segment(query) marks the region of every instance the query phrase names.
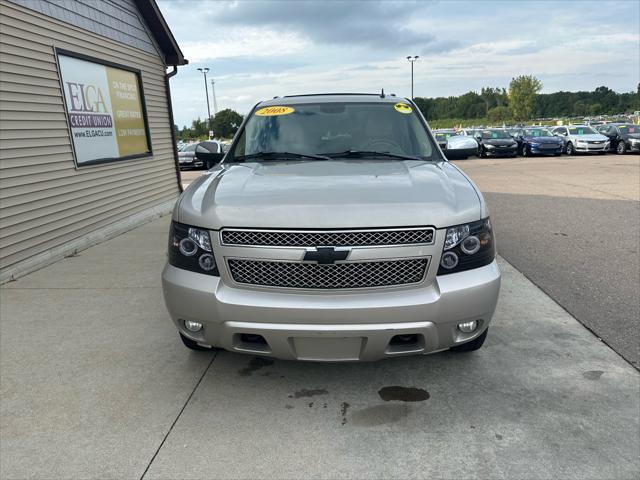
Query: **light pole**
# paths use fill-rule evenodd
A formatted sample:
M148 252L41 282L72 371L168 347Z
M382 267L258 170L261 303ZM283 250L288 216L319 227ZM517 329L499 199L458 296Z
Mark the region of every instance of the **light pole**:
M205 91L207 103L208 118L207 125L208 130L210 127L211 116L209 100L208 94L207 75L207 71L208 73L210 68L206 67L204 68L198 68L197 70L203 73L204 77Z
M410 62L411 66L411 98L413 101L414 95L414 62L420 57L418 56L408 56L406 57L409 62Z

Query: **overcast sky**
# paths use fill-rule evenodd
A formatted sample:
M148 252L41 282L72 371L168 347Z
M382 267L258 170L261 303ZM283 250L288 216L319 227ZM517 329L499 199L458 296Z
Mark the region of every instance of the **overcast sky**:
M506 87L513 76L531 73L542 80L545 92L586 90L605 85L619 92L635 90L640 78L640 4L639 0L595 1L576 0L548 1L544 0L476 1L344 1L238 1L158 0L159 6L189 63L171 81L175 121L181 127L197 117L206 118L204 82L198 67L209 67L214 77L218 109L231 108L244 114L259 100L290 94L328 92L377 92L381 89L403 96L410 96L410 68L406 55L420 55L415 67L415 96L442 96L457 95L486 86Z

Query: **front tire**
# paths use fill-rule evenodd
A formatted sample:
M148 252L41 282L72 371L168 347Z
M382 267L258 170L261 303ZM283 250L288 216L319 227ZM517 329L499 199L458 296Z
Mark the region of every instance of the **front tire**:
M527 150L527 146L525 145L523 145L522 150L522 156L525 157L532 155Z
M474 351L480 349L483 345L486 339L488 332L488 327L482 334L471 341L463 344L450 347L450 350L454 352L469 352Z
M216 350L212 347L205 347L200 345L195 341L185 336L181 333L180 332L180 337L184 345L188 348L192 350L199 351L211 351Z
M625 154L627 150L626 143L622 140L618 142L618 144L616 148L616 152L621 155Z
M569 155L573 155L575 154L575 150L573 145L572 142L568 142L566 148L566 154Z

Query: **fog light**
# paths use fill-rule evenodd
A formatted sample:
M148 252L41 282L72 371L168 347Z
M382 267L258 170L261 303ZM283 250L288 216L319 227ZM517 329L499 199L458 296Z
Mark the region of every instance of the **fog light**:
M186 329L192 332L196 332L200 331L203 327L202 323L199 322L186 320L184 323Z
M452 269L456 267L458 263L458 257L454 252L448 251L442 255L441 261L440 263L442 267L448 269Z
M466 333L470 333L476 330L478 323L477 321L473 321L469 322L466 322L458 324L458 329L463 332Z
M203 254L199 259L199 264L202 269L206 271L211 271L211 270L216 267L214 257L210 254Z

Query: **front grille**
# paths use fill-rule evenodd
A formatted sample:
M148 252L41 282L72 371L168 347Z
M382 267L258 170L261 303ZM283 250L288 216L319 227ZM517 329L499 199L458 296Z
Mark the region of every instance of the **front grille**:
M323 246L346 247L427 244L432 244L434 240L434 228L420 228L418 229L379 230L364 230L357 231L353 230L333 231L293 231L277 230L267 231L245 230L223 230L221 239L223 245L270 246L295 247L312 247Z
M350 262L327 265L308 263L235 259L228 260L229 270L234 281L241 284L245 284L274 287L313 289L342 289L380 287L418 283L424 278L427 264L427 258L410 259L364 262Z

